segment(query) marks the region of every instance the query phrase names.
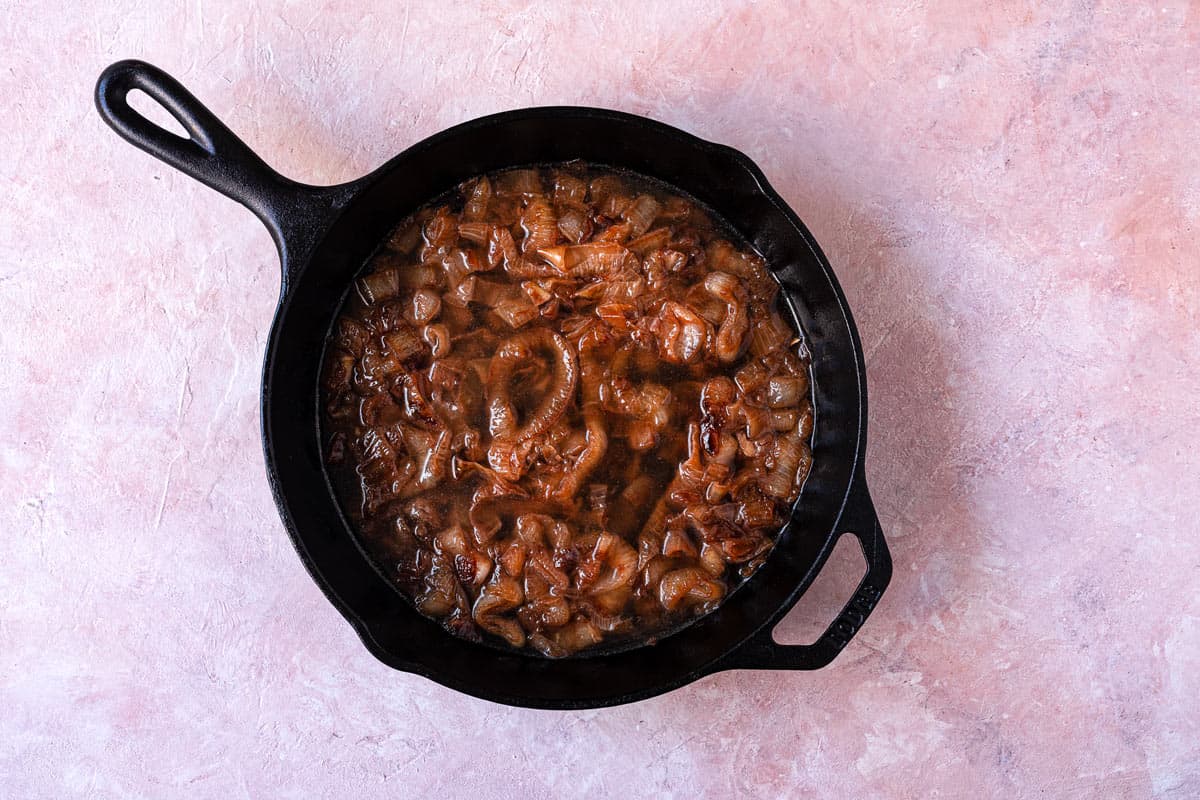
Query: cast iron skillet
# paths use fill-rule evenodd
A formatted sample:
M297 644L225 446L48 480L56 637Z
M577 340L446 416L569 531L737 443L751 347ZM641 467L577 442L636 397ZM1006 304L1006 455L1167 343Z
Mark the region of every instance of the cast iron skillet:
M309 573L378 659L394 668L415 673L474 696L510 705L565 709L615 705L661 694L712 673L730 669L815 669L827 665L857 632L890 580L892 565L865 482L866 385L861 345L846 302L830 266L809 232L746 155L643 117L595 108L547 107L506 112L460 124L412 146L369 175L344 185L317 187L295 183L273 171L177 81L150 64L133 60L115 63L102 73L94 95L100 115L124 139L251 209L269 227L282 261L282 291L267 347L261 403L263 443L270 483L283 521ZM815 417L812 468L796 510L765 565L714 612L655 644L612 653L556 660L489 648L455 637L418 613L378 574L356 545L325 475L319 440L318 372L326 336L352 277L395 222L431 198L476 175L502 168L575 159L627 169L666 181L712 207L745 236L771 265L811 346ZM772 629L811 584L840 536L848 532L859 540L868 568L854 596L829 628L810 646L780 646L772 640ZM169 111L191 135L189 140L168 132L131 109L126 94L140 88Z

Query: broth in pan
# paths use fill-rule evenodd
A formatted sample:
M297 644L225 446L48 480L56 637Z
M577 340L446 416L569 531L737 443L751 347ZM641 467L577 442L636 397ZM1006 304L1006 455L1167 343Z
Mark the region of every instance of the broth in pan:
M365 549L419 610L462 637L488 638L557 658L600 646L647 640L714 608L765 560L810 468L813 419L806 348L777 306L778 284L755 253L695 202L638 176L571 163L552 168L510 170L480 177L400 223L368 264L334 326L324 359L322 436L337 494Z

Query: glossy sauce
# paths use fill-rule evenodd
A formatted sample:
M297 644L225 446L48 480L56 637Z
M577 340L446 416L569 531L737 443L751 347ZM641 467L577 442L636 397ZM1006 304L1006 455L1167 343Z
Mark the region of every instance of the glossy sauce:
M558 658L591 648L647 639L714 608L765 560L810 468L812 421L806 349L778 311L776 282L762 260L697 204L641 177L570 164L551 168L511 170L479 178L401 222L367 265L335 326L325 355L323 439L340 500L368 552L419 610L462 637L490 639Z

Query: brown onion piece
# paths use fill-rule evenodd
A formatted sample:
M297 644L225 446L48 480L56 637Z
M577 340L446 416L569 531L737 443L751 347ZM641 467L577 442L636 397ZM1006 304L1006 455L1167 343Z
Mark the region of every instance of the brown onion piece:
M620 176L609 174L597 177L592 180L589 187L589 199L593 207L598 209L603 206L610 196L617 194L623 194L625 190L625 182Z
M582 211L572 208L563 213L558 219L557 226L562 235L573 244L580 244L591 235L592 225L588 216Z
M485 222L470 222L464 221L459 224L459 235L464 239L475 244L485 244L488 240L495 228L493 224Z
M546 288L541 282L531 280L521 282L521 288L532 303L539 307L549 302L554 299L553 293Z
M808 386L807 377L803 375L795 376L776 376L768 379L765 394L766 403L771 409L790 408L796 407L807 395Z
M601 642L604 635L590 619L578 618L554 633L552 638L557 651L563 655L568 655L593 646Z
M617 302L602 302L597 305L595 311L596 315L606 322L613 329L621 333L627 332L633 328L638 314L637 305Z
M369 333L364 326L352 319L345 317L338 319L335 329L335 343L355 356L361 356L369 338Z
M533 253L541 249L552 247L556 244L559 235L557 218L548 202L540 196L536 196L528 202L521 216L521 226L524 234L521 243L522 250L526 253Z
M640 257L644 257L651 252L666 247L671 238L671 229L666 227L660 227L636 238L626 245L628 249Z
M405 324L396 327L392 332L385 334L382 338L389 351L394 357L402 362L416 357L426 352L426 348L414 329Z
M406 320L415 325L423 325L436 319L441 310L441 297L435 292L429 289L419 289L414 291L405 315Z
M464 206L463 219L470 221L481 220L486 217L489 203L493 194L491 183L487 177L483 176L476 181ZM462 226L460 224L460 235Z
M400 271L395 269L387 269L366 275L359 279L356 284L358 292L364 303L370 305L395 296L400 292Z
M683 568L666 573L659 582L658 595L660 603L670 612L686 605L709 604L718 602L725 595L725 587L723 583L713 578L702 569L694 568Z
M631 224L627 222L620 222L622 223L613 224L605 228L596 234L593 239L593 243L618 244L623 244L630 238L633 228ZM617 216L620 212L619 208L625 208L623 203L608 216Z
M624 219L630 226L629 237L636 238L642 236L650 227L654 221L661 207L658 201L650 195L644 194L639 196L629 205L623 211L622 215Z
M586 244L566 246L544 247L538 250L537 254L562 274L575 278L590 278L614 274L629 263L632 256L628 250L619 244L611 242L594 242Z
M581 179L566 172L560 172L555 178L553 194L553 200L556 205L564 206L581 211L587 209L586 200L589 185Z
M699 555L696 547L684 529L678 528L673 528L668 530L664 538L662 548L663 555L669 558L695 558Z
M660 249L652 252L643 260L645 276L653 289L660 290L665 290L674 276L683 272L687 267L689 259L688 255L675 249Z
M465 602L462 590L455 577L453 567L447 566L436 566L425 575L425 590L416 600L418 609L428 616L438 617L445 616Z
M445 254L458 240L458 219L447 207L441 207L434 214L425 224L423 231L425 243L421 253L421 261L427 262L437 255Z
M793 486L799 481L801 468L807 474L808 463L811 458L806 441L796 436L780 436L775 439L774 458L775 466L763 477L762 486L767 492L777 498L784 498L791 495Z
M710 244L705 251L706 260L710 269L731 274L745 281L752 299L760 303L769 304L773 302L778 290L779 285L770 275L762 259L755 254L740 251L727 241L719 240Z
M410 254L421 241L421 227L415 220L397 227L387 241L386 245L389 250L404 255Z
M443 481L449 473L453 439L452 431L442 430L426 453L417 476L416 487L423 490L430 489Z
M652 323L651 328L658 338L660 358L672 364L691 364L700 360L709 346L712 335L711 325L689 308L677 302L668 301Z
M800 419L797 426L797 434L803 441L807 442L811 439L814 421L812 405L807 399L801 404L800 415Z
M490 428L493 436L521 442L543 433L564 413L568 402L575 393L578 377L578 367L574 351L561 336L546 329L537 329L514 335L502 343L493 359L489 379L488 393ZM521 361L531 358L539 350L550 353L554 358L554 386L524 425L518 425L517 415L509 395L512 372Z
M519 329L539 316L539 308L524 297L510 297L497 302L492 308L512 329Z
M762 357L777 350L787 347L794 337L794 333L790 330L777 314L771 313L757 320L751 327L749 349L751 354L756 357Z
M511 232L507 227L499 226L493 226L487 241L487 262L493 268L503 265L507 271L510 265L517 261L519 254L516 244Z
M450 354L452 347L452 341L447 326L440 324L425 325L421 336L431 349L431 355L435 358L442 358Z
M564 476L553 494L557 499L564 500L574 497L580 487L599 464L607 451L608 439L601 399L602 367L595 354L596 345L594 339L581 342L580 352L583 412L586 429L586 445L574 465Z
M581 574L587 573L587 578L578 584L578 588L587 590L594 595L604 594L631 585L637 573L638 552L622 539L604 531L598 538L592 551L588 556L588 566L594 565L594 570L589 571L584 565L580 567Z
M722 363L732 363L742 354L749 328L748 301L747 293L738 280L732 276L722 272L712 272L705 278L704 287L713 296L726 304L726 314L717 332L714 344L714 352Z
M639 523L644 522L645 509L653 506L658 488L654 479L647 475L640 474L625 486L612 505L609 516L609 529L621 537L629 537L637 530Z
M726 570L726 562L724 556L719 547L707 544L707 543L701 546L699 558L700 565L711 577L718 578L723 576Z
M492 581L483 587L472 609L473 617L479 627L502 638L514 647L522 647L525 642L525 633L518 622L504 614L516 609L524 600L524 594L521 585L515 579L498 573Z
M512 261L506 261L504 269L506 274L512 279L559 278L561 274L553 266L531 258L522 256Z
M611 193L597 206L600 214L611 219L619 218L632 202L632 198L627 195L619 193ZM622 238L628 238L631 226L624 223L620 228ZM619 227L614 225L613 229Z
M502 173L495 183L495 193L501 195L539 195L543 190L540 174L537 169L518 169Z

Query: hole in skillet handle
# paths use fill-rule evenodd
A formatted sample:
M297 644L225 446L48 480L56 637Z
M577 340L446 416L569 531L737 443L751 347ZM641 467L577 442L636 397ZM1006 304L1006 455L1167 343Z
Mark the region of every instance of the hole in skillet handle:
M838 616L852 598L866 571L865 561L857 538L852 535L843 535L836 539L829 556L821 570L796 603L780 620L774 630L773 638L781 645L801 645L815 643Z
M828 665L849 644L876 606L892 576L892 562L864 480L860 474L853 483L835 529L839 531L818 567L818 571L824 567L837 542L845 535L854 536L858 541L868 568L854 593L831 624L812 644L787 645L776 643L773 635L775 627L795 603L790 603L775 617L716 665L711 672L735 669L814 670Z
M157 126L185 141L191 140L191 134L167 109L140 89L134 88L127 94L127 101L132 110L144 117Z

